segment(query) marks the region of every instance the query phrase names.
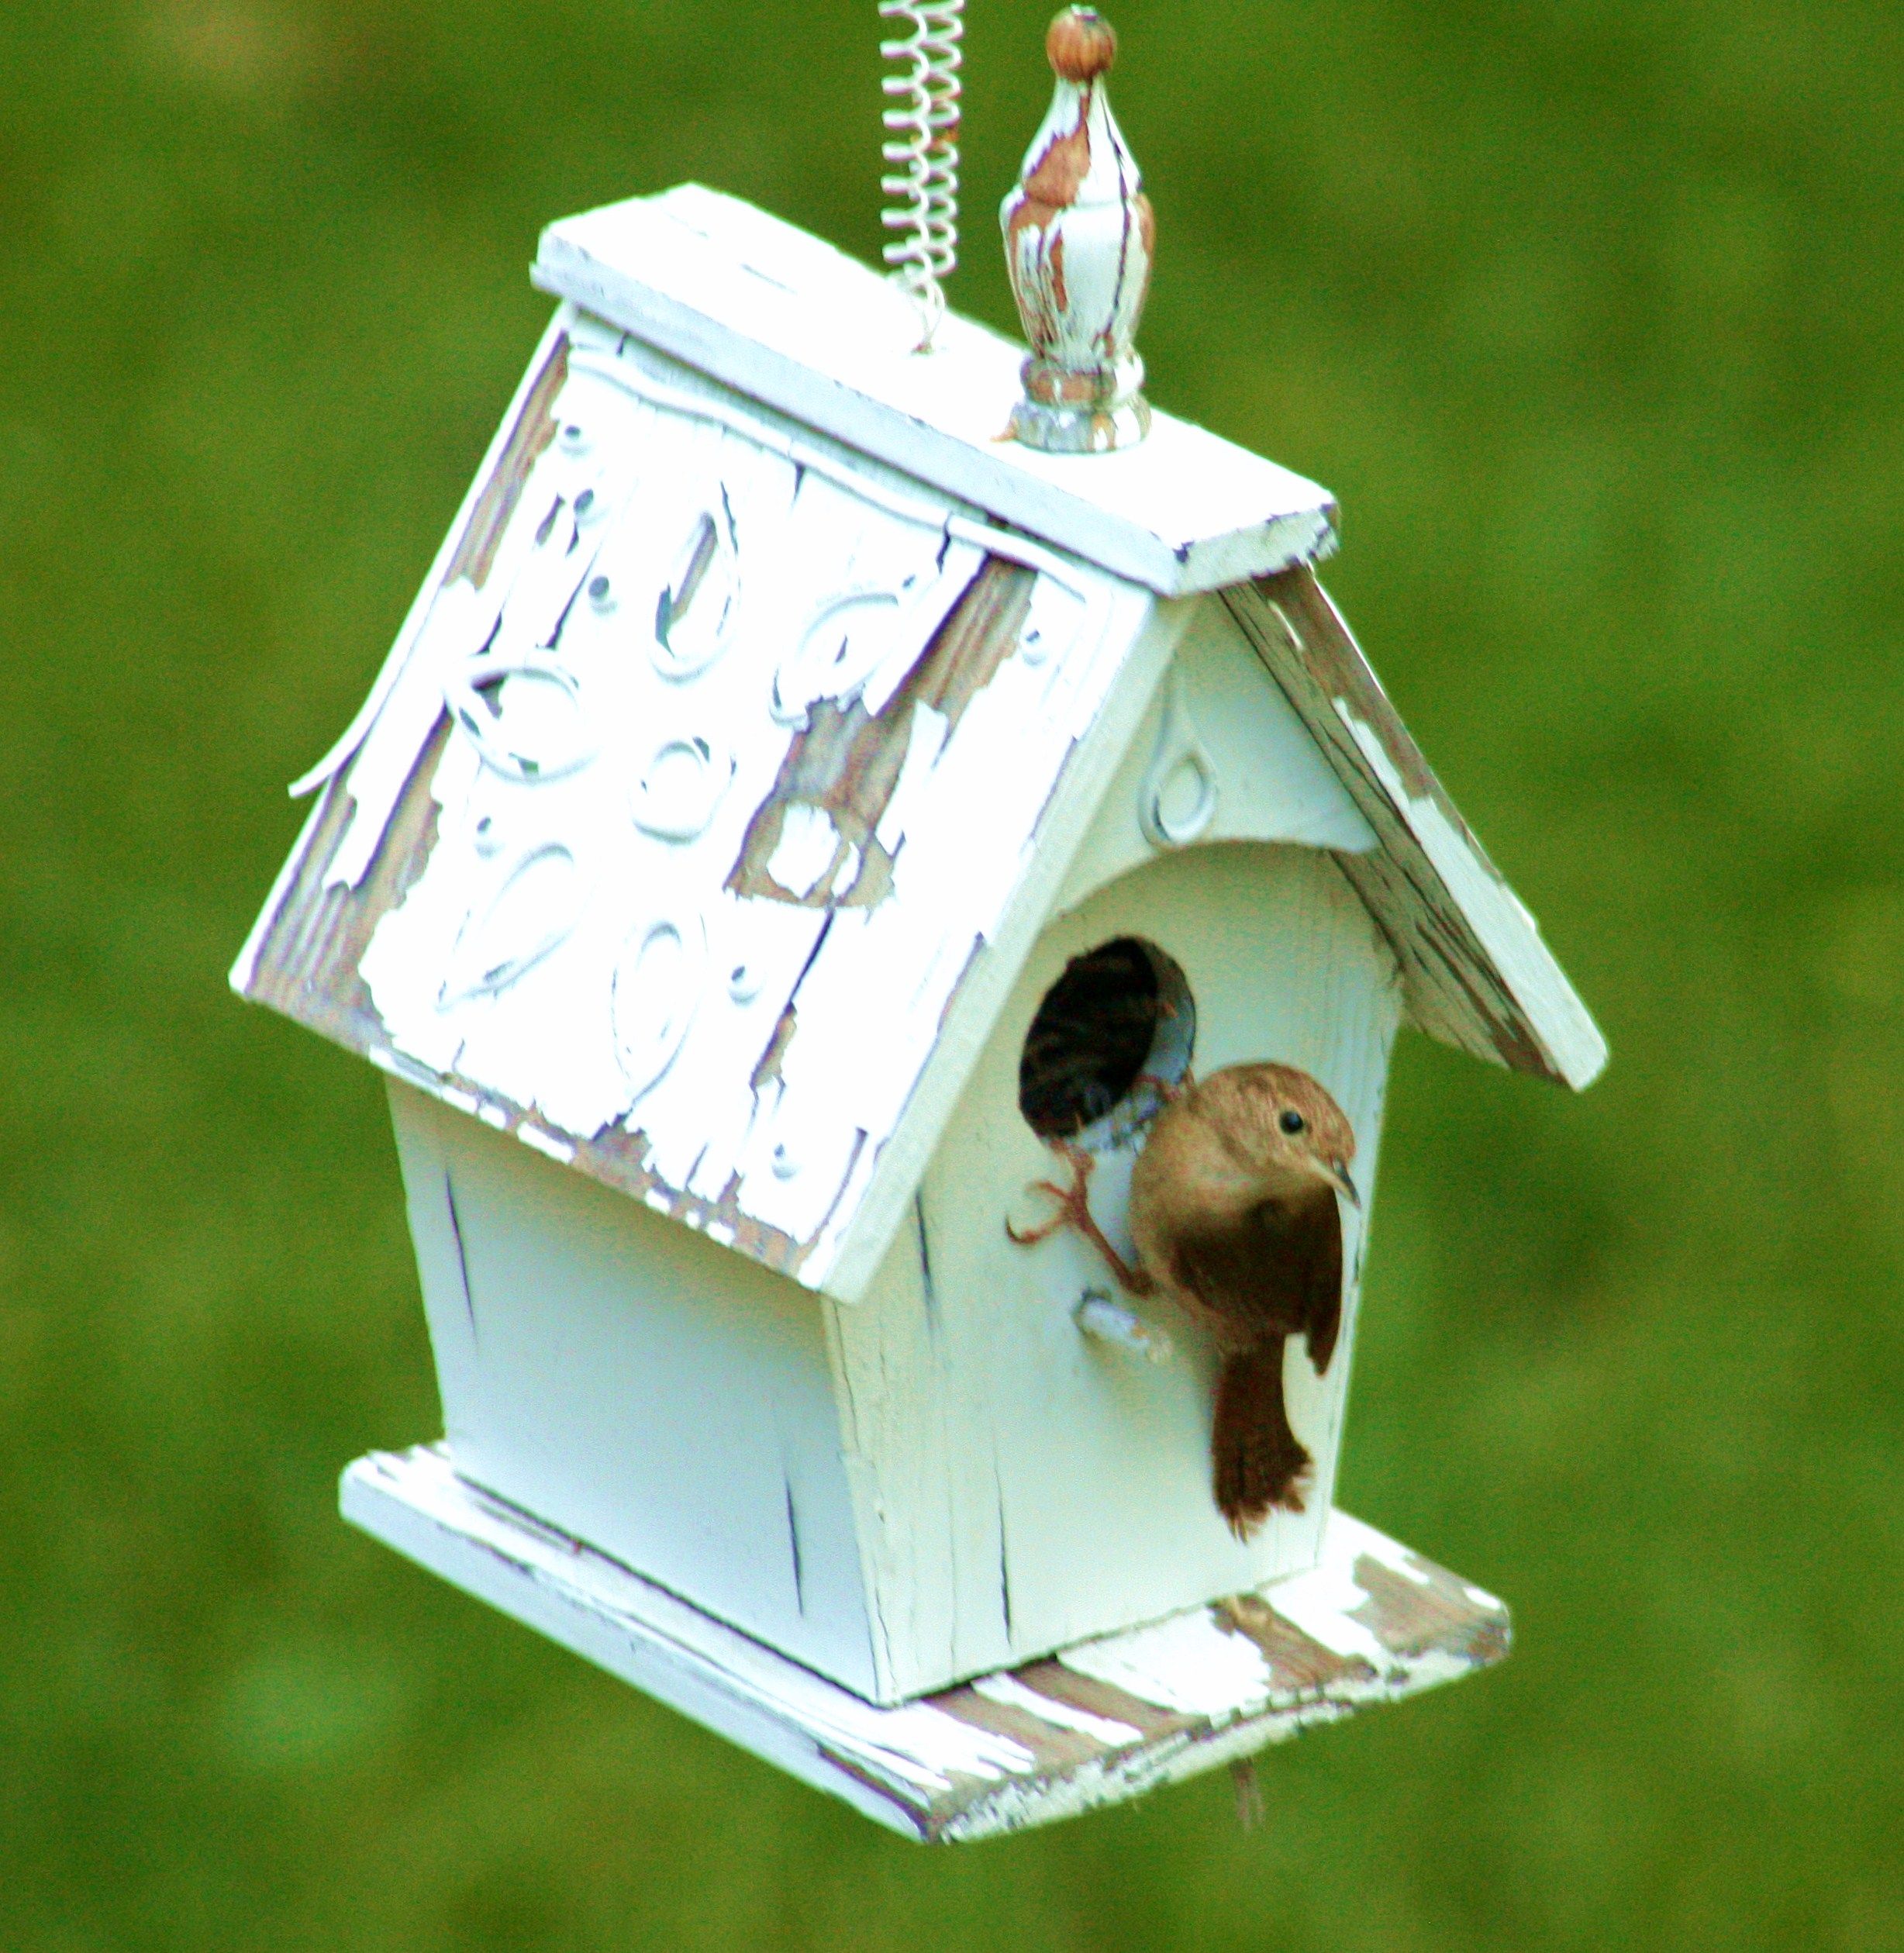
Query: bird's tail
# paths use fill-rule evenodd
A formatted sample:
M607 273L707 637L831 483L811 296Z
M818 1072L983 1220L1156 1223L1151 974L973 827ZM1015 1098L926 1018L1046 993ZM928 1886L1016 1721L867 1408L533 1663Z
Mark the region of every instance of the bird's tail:
M1288 1423L1283 1393L1283 1338L1277 1337L1225 1359L1216 1385L1212 1437L1213 1492L1216 1505L1239 1539L1247 1539L1275 1506L1300 1513L1305 1482L1312 1461Z

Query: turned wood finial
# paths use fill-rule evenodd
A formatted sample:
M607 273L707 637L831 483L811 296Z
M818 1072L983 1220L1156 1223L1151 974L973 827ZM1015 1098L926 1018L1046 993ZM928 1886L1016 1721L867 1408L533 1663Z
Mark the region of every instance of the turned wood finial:
M1052 22L1047 36L1047 53L1054 71L1062 79L1081 85L1109 72L1114 64L1117 50L1116 36L1109 23L1093 8L1074 5L1058 14Z
M1014 409L1010 433L1023 443L1046 451L1085 454L1133 446L1149 431L1150 411L1141 392L1145 367L1133 345L1154 259L1154 223L1136 164L1111 112L1102 79L1115 61L1117 40L1110 25L1092 8L1073 5L1057 16L1047 35L1047 51L1057 80L1051 106L1026 156L1021 178L1001 208L1009 273L1031 354L1022 368L1023 396Z

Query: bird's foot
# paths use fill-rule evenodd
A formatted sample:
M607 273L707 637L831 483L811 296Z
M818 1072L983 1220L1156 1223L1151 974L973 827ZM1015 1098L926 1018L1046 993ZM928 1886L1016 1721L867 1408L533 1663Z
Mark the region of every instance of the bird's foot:
M1020 1230L1009 1218L1005 1223L1006 1234L1016 1244L1026 1247L1037 1244L1068 1227L1082 1235L1095 1247L1121 1285L1131 1294L1142 1296L1152 1292L1154 1285L1147 1272L1127 1262L1104 1235L1091 1213L1088 1200L1089 1182L1095 1164L1088 1153L1068 1142L1059 1142L1056 1148L1071 1165L1073 1178L1068 1188L1047 1180L1031 1182L1032 1190L1049 1195L1057 1204L1053 1218L1034 1228Z

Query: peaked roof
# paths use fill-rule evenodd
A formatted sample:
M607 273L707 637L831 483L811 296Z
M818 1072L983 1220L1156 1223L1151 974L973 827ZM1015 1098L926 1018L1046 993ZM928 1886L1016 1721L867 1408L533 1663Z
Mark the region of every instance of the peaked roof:
M1191 612L1123 576L996 526L940 485L905 478L564 304L550 327L378 681L343 740L304 783L323 792L232 976L235 987L363 1052L388 1071L812 1287L850 1299L871 1278ZM1225 601L1376 833L1375 851L1337 856L1395 947L1418 1023L1489 1058L1583 1085L1604 1059L1598 1035L1533 927L1435 783L1305 564L1225 590Z

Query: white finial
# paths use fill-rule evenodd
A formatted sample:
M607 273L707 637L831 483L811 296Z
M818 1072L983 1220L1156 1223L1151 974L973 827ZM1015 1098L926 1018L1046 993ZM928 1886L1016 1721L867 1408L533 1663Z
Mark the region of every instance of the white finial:
M1109 108L1102 81L1116 57L1113 30L1093 8L1072 5L1056 16L1047 34L1047 53L1057 80L1051 107L1027 154L1021 179L1002 206L1008 271L1032 355L1022 368L1024 396L1014 411L1011 432L1028 446L1054 452L1095 453L1134 445L1149 431L1150 409L1141 394L1144 365L1133 347L1154 259L1154 223L1136 164Z

